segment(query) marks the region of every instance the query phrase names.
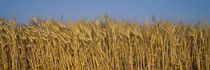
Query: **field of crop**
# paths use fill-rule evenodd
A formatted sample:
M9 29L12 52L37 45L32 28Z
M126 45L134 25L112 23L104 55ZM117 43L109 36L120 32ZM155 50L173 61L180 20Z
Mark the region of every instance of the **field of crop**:
M24 70L28 69L37 70L100 70L165 70L210 70L210 27L207 22L201 23L199 22L195 24L187 24L183 22L172 22L162 19L159 21L152 20L154 21L149 25L147 20L145 23L138 23L135 21L124 20L120 20L112 18L104 17L100 17L97 19L88 20L84 19L67 22L64 23L63 21L59 22L54 19L42 19L36 18L32 19L30 23L22 25L16 23L15 20L16 19L12 20L1 17L0 20L0 70Z

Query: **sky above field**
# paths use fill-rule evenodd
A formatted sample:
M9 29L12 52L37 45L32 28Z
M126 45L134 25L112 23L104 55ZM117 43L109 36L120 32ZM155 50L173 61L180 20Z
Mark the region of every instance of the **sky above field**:
M73 19L79 18L83 16L87 18L94 18L97 16L103 15L108 13L111 16L127 19L135 19L140 22L145 20L146 18L150 20L153 14L157 19L162 18L166 18L170 20L177 21L183 19L190 22L196 22L200 19L202 20L206 20L210 23L210 0L158 0L12 0L14 1L9 0L5 0L0 2L0 17L5 16L9 18L10 18L14 15L16 15L18 23L19 22L29 21L32 17L36 16L43 17L53 17L59 20L62 14L64 15L64 20Z

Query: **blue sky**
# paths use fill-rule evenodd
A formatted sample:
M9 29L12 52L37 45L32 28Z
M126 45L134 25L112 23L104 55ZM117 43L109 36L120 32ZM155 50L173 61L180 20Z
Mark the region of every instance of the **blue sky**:
M135 19L139 21L143 21L147 18L150 19L152 15L156 16L158 18L165 18L170 19L176 21L183 19L190 22L198 21L199 19L206 20L210 23L210 0L12 0L14 1L9 0L5 0L0 2L0 16L5 16L9 18L15 14L19 22L29 21L31 18L35 16L46 17L50 16L55 18L59 20L62 14L64 14L64 20L80 18L82 16L86 17L87 18L93 18L100 15L108 13L111 16L123 18Z

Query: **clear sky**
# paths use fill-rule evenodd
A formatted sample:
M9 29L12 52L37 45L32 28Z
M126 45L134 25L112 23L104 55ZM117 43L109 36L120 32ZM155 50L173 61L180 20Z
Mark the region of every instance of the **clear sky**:
M63 13L64 15L65 20L70 19L74 19L79 18L82 16L89 18L92 18L98 16L102 14L106 14L107 13L112 16L123 18L135 19L141 22L148 18L150 19L152 15L156 16L157 18L161 18L161 17L174 20L175 21L182 19L184 19L187 21L196 21L199 19L206 20L210 23L210 0L1 0L0 5L0 16L4 16L9 17L13 16L15 14L19 22L27 21L31 19L31 17L38 16L42 17L46 17L50 16L58 19L58 21Z

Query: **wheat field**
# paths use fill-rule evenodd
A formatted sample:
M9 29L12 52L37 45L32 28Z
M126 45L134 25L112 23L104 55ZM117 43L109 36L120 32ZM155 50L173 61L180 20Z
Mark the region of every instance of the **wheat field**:
M121 20L108 17L100 17L95 19L87 20L83 18L73 21L68 22L58 21L54 19L47 19L33 18L30 23L27 23L23 25L17 24L15 17L13 20L2 17L0 19L0 70L210 70L210 27L207 22L200 22L193 24L187 24L184 22L172 22L162 19L158 21L153 20L150 25L146 19L144 23L139 23L135 21L125 20Z

